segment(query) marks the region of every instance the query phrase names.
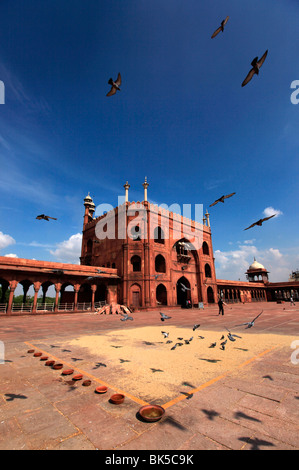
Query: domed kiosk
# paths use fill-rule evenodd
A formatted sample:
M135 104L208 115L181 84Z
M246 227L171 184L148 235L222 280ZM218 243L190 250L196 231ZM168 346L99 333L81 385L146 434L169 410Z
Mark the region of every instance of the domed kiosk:
M253 262L249 267L246 273L246 276L249 282L262 282L269 283L268 274L269 273L261 263L257 262L255 258Z

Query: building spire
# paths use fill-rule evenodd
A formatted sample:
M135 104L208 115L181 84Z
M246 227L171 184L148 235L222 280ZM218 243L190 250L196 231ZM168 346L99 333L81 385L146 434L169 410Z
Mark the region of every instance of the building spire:
M144 200L146 203L147 199L147 189L149 185L149 183L147 181L147 177L145 177L145 180L143 184L144 190Z
M128 191L130 187L130 186L128 182L127 180L124 186L125 190L125 202L128 202Z

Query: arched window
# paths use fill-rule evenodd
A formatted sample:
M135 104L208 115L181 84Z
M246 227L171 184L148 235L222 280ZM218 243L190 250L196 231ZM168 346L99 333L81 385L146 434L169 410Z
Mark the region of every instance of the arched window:
M133 255L131 259L131 263L133 268L133 272L140 272L141 270L141 258L137 255Z
M166 288L163 284L159 284L156 289L156 300L159 305L167 305L167 292Z
M205 277L207 278L211 278L212 276L211 272L211 268L209 264L207 263L205 266Z
M132 226L131 233L131 239L134 241L140 241L141 239L140 233L141 233L140 227L138 225L133 227Z
M209 255L209 247L207 243L208 242L203 242L202 248L204 256L205 255Z
M159 226L155 228L154 233L154 239L156 243L164 244L164 233L161 227Z
M156 256L155 261L155 271L161 273L165 273L166 271L166 267L165 258L160 254Z

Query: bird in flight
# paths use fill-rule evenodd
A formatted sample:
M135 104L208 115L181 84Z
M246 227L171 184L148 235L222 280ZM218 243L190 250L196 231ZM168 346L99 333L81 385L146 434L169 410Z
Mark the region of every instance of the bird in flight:
M39 215L35 218L39 220L44 220L49 221L49 219L56 220L58 219L56 218L55 218L48 216L44 214L40 214L42 215Z
M165 321L165 319L170 319L171 317L164 314L165 313L160 312L161 317L161 321Z
M255 74L259 75L259 71L265 60L267 56L268 52L268 50L266 50L266 51L260 59L259 61L258 58L259 57L255 57L251 63L252 67L248 74L244 80L242 84L242 87L244 87L252 78Z
M191 288L189 288L182 283L180 281L181 289L184 293L185 292L188 290L191 290Z
M121 76L119 72L118 75L116 82L115 80L115 83L111 77L107 83L111 85L111 89L107 94L106 96L110 96L114 95L117 91L118 90L120 91L121 80Z
M214 206L215 205L219 202L225 203L224 202L224 200L231 197L236 194L234 191L233 193L226 195L224 195L211 204L210 207Z
M167 338L169 335L169 333L162 331L160 332L163 334L164 338Z
M215 38L220 32L221 31L223 32L224 31L224 27L228 21L229 20L229 16L227 16L221 23L220 27L216 29L216 30L211 37L211 38Z
M245 329L252 328L254 325L254 323L257 319L263 312L263 309L262 312L259 313L252 321L243 323L239 325L235 325L238 326L240 326L247 325Z
M194 331L201 326L199 325L201 324L195 324L193 327L193 331Z
M256 222L252 224L248 227L244 229L244 231L249 229L257 225L258 226L262 226L262 223L270 219L276 215L277 214L274 214L270 216L259 220Z

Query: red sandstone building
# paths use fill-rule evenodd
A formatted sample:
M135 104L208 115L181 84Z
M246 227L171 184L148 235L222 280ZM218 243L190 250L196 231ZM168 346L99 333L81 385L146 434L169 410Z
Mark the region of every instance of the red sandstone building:
M80 265L68 264L0 257L0 284L2 288L2 300L0 297L0 312L8 314L26 310L26 293L31 285L34 289L34 298L29 311L33 313L44 311L83 311L104 304L120 303L138 309L150 309L162 306L186 306L188 301L193 307L200 307L217 302L219 297L228 302L281 301L288 300L292 294L295 300L299 299L299 281L295 278L293 282L277 283L270 283L268 279L268 271L255 260L246 272L248 282L220 280L216 278L209 213L202 217L202 222L192 220L166 208L159 207L148 202L147 197L148 182L144 180L144 201L130 203L128 199L129 183L125 184L125 202L98 217L94 217L95 205L89 194L84 200L85 207ZM22 285L24 293L22 307L14 304L14 292L18 284ZM45 303L46 293L51 284L55 289L56 295L55 302L50 308ZM9 292L9 300L5 302L5 292ZM73 292L66 291L67 286L72 286ZM42 294L42 302L37 301Z

